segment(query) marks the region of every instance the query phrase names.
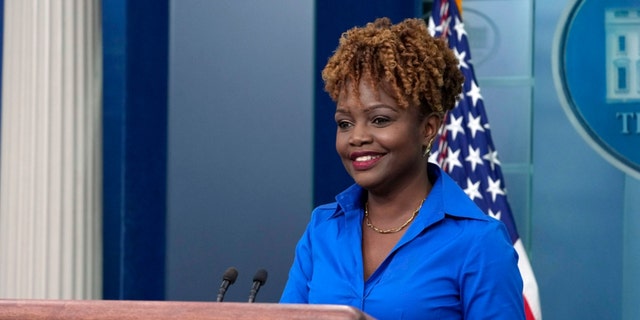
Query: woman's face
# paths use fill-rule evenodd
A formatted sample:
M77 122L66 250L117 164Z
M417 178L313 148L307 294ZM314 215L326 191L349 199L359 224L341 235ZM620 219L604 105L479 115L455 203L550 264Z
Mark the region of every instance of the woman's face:
M373 87L363 79L358 85L359 95L356 95L352 87L348 84L338 98L335 120L337 124L336 149L347 171L357 184L370 191L387 192L400 189L426 177L426 160L423 156L424 147L435 134L437 127L433 125L431 117L420 119L417 105L404 109L398 106L396 100L384 91Z

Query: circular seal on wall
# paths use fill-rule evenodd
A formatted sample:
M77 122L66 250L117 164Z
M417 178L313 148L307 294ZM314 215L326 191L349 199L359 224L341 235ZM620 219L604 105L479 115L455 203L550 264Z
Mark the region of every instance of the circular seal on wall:
M571 123L587 142L600 154L612 164L635 178L640 179L640 3L636 0L610 0L606 1L588 0L576 0L567 7L559 22L554 39L552 54L552 66L555 86L561 103Z

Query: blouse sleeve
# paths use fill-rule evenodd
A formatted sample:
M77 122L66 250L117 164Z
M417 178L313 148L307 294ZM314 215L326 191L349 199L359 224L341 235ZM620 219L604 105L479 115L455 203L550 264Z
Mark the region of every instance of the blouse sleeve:
M299 241L296 247L294 261L290 269L288 279L281 297L280 303L308 303L308 297L309 289L308 284L311 278L313 268L311 252L310 229L308 225L306 230Z
M461 297L464 307L465 319L524 319L523 292L523 286L521 276L517 266L518 256L509 239L505 226L497 220L490 223L488 227L481 231L470 245L470 251L464 263L461 285Z

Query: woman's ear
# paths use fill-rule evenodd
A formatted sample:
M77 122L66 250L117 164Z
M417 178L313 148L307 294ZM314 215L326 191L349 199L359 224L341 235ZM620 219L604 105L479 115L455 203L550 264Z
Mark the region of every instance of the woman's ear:
M439 129L442 122L441 116L437 113L433 112L425 117L422 124L424 131L424 142L423 142L425 146L429 144L434 139L437 134Z

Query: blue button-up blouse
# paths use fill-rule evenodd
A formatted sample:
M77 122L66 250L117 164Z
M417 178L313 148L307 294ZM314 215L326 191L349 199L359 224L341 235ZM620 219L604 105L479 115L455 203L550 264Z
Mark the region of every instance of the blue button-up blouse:
M505 227L501 222L484 214L445 172L435 165L429 164L430 177L435 177L434 185L418 214L401 239L374 273L365 282L361 247L364 190L355 184L337 196L336 202L317 207L313 212L309 223L296 248L294 261L289 273L289 278L281 298L282 303L336 304L353 306L378 319L524 319L521 277L517 265L518 256L513 248Z

